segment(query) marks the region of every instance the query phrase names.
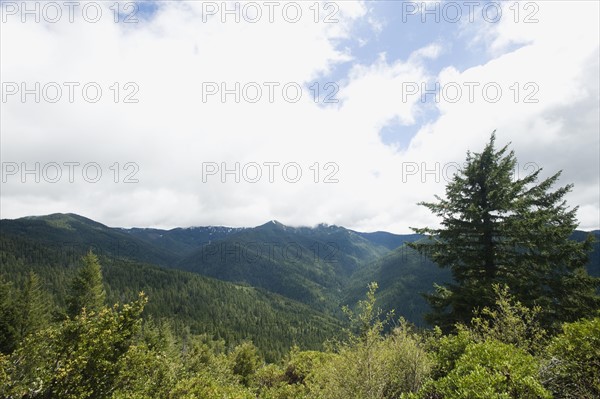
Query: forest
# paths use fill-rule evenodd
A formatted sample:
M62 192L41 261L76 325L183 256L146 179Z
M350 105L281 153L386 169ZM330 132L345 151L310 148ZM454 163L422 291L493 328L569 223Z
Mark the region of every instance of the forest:
M560 172L544 179L538 172L520 179L510 175L517 160L507 146L496 148L494 134L481 153L467 153L466 168L455 175L443 195L422 204L441 220L440 228L414 227L416 235L392 250L356 234L336 228L301 232L313 235L310 241L273 223L260 230L271 241L283 234L305 249L322 233L340 250L339 262L294 262L284 259L259 259L249 271L239 259L226 263L198 258L190 241L178 241L178 252L189 252L181 258L151 243L150 232L118 233L137 249L132 257L90 247L83 253L61 251L55 246L56 234L95 234L96 244L114 234L100 226L72 228L82 221L73 217L23 222L2 221L0 260L0 396L6 398L141 398L206 399L245 398L282 399L312 398L417 399L599 398L600 394L600 281L595 272L597 258L595 237L577 232L576 208L569 207L564 199L572 185L555 188ZM236 243L251 244L251 230L234 231ZM221 230L219 239L231 237ZM365 259L377 259L365 266Z

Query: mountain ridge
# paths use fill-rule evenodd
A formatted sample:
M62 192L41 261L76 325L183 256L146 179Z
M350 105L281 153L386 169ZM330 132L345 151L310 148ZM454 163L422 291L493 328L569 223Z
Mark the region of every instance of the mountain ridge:
M313 226L287 226L274 220L255 227L195 226L169 229L109 227L86 217L71 213L59 214L0 220L0 235L7 237L18 237L23 240L22 247L32 248L29 258L39 257L45 248L51 248L63 258L76 263L90 248L104 259L154 265L167 269L181 270L239 285L256 287L284 297L330 315L340 316L340 306L355 303L363 295L368 283L375 280L381 286L378 295L379 305L386 310L396 309L398 314L417 324L422 324L422 313L428 309L419 293L432 291L434 283L443 283L449 277L434 264L407 249L406 243L423 237L417 234L399 235L383 231L366 233L323 223ZM588 269L590 275L600 276L600 229L591 232L596 238ZM586 238L590 232L574 231L572 238L580 241Z

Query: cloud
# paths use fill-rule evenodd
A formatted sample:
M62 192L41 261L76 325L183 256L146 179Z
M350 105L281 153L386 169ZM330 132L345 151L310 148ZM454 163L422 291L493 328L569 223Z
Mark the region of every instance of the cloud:
M287 22L278 9L271 24L262 3L263 18L257 23L233 22L234 16L217 12L200 2L159 2L155 11L135 24L114 24L109 3L101 3L105 17L95 25L79 19L72 23L22 23L10 18L2 27L2 82L80 82L75 95L86 82L97 82L103 91L101 101L92 104L80 99L54 103L10 100L1 104L1 161L44 165L78 161L73 184L67 180L65 166L60 183L36 182L21 183L19 173L2 185L2 218L56 212L76 212L114 226L258 225L273 218L292 225L337 224L357 229L408 232L408 227L436 223L432 217L414 204L443 192L449 162L463 162L466 150L481 150L492 129L498 129L500 142L512 141L519 160L537 162L548 170L565 169L565 182L576 181L573 203L582 205L579 215L584 227L597 227L598 193L597 153L598 65L590 61L598 58L597 17L590 2L590 13L540 2L540 23L533 25L514 24L509 17L496 24L477 24L456 29L476 29L479 38L494 49L492 61L460 72L449 63L438 75L428 69L428 61L439 56L442 44L437 41L413 50L407 59L388 59L384 54L371 63L359 58L343 44L362 20L372 25L374 36L388 26L373 24L375 3L356 1L335 3L340 10L320 4L319 19L332 15L338 23L315 23L312 3L300 3L303 17L296 23ZM497 104L479 98L471 104L465 96L455 104L440 98L439 118L422 126L407 149L383 144L379 132L388 124L415 125L428 104L423 104L419 93L407 96L406 83L456 84L496 82L504 91ZM94 161L102 168L102 178L96 183L87 182L80 171ZM536 103L515 102L510 87L517 81L521 98L535 91L526 82L537 83ZM331 83L322 78L341 65L349 66L345 80ZM303 95L296 103L285 99L299 86ZM238 81L240 101L231 92L221 101L222 89L234 90ZM219 167L215 175L203 175L203 166ZM259 88L262 96L255 104L246 101L257 96ZM123 103L128 94L140 102ZM556 30L556 22L573 29ZM220 92L206 97L207 87ZM269 87L273 87L274 102L269 102ZM258 182L250 183L258 171L262 174ZM299 182L293 182L299 169L303 173ZM128 177L138 183L123 183ZM324 103L326 97L339 102ZM119 102L113 102L118 88Z
M566 6L564 2L539 3L539 22L532 24L515 23L513 18L504 18L497 24L480 25L481 35L487 38L490 47L504 52L485 64L460 72L450 66L440 73L438 79L443 87L450 87L454 82L463 88L463 96L454 103L443 97L438 105L441 115L436 122L423 128L413 142L412 153L442 159L456 156L466 148L477 150L492 130L498 129L499 144L511 141L522 169L528 162L543 167L545 177L562 169L564 174L559 184L576 183L574 190L568 199L570 204L581 205L579 217L583 229L599 228L599 168L598 73L599 45L596 37L598 32L598 4L585 4L585 11ZM475 99L471 104L466 87L468 81L480 84L474 91ZM502 89L502 95L497 102L493 102L495 85ZM530 43L511 51L509 44L515 42ZM489 101L485 99L484 84L490 84ZM554 28L559 25L568 27L567 32ZM504 15L510 15L507 8L511 5L505 3Z

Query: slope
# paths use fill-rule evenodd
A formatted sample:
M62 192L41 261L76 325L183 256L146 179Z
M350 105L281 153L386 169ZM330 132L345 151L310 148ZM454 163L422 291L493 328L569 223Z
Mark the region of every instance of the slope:
M178 254L168 250L158 248L147 242L124 232L117 228L111 228L90 219L74 214L57 214L43 216L27 217L13 220L5 219L0 220L0 233L28 238L46 246L51 246L69 256L77 258L90 249L101 256L117 258L125 258L142 262L165 265L175 262L178 258Z
M109 303L128 301L136 297L138 291L145 291L150 299L145 316L170 319L178 331L183 334L188 326L193 334L205 333L214 338L221 338L232 344L248 339L253 340L269 360L279 359L294 343L306 348L319 348L324 340L334 337L342 328L339 321L314 310L307 306L275 294L251 287L237 285L182 271L162 268L133 261L103 256L101 262ZM20 285L28 272L33 270L40 276L46 288L53 294L57 306L64 306L67 287L79 261L53 245L47 246L42 242L20 235L11 235L1 232L0 237L0 277Z
M297 228L285 226L278 222L273 221L261 226L243 230L207 245L185 258L177 264L178 268L232 282L245 283L265 289L305 303L321 310L333 311L337 309L341 293L350 275L364 263L370 262L389 251L384 247L375 245L351 231L337 226L320 225L314 228L304 227Z
M395 250L361 269L354 274L344 293L343 302L352 306L363 297L367 285L371 282L377 282L379 286L377 293L377 305L386 313L394 309L396 318L400 316L417 325L421 326L425 324L423 317L429 310L428 304L420 293L432 292L434 283L441 284L451 280L451 274L446 270L441 269L435 264L404 244Z

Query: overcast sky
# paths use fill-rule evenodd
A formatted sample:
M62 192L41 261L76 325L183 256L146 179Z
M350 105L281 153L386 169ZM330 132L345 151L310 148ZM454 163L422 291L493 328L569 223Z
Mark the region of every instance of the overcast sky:
M523 176L542 166L544 177L563 169L560 184L575 183L567 202L579 206L580 229L600 228L599 3L594 1L429 2L425 4L395 1L204 2L180 1L144 3L100 1L72 5L62 2L19 2L2 1L0 56L2 99L0 106L2 177L0 210L2 219L72 211L110 226L171 227L201 225L255 226L273 219L291 225L335 224L362 231L410 232L409 226L435 225L436 219L416 203L442 193L455 168L464 162L467 150L480 152L495 128L499 146L511 142L520 164L515 173Z

